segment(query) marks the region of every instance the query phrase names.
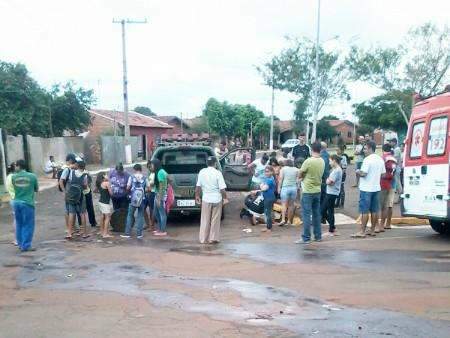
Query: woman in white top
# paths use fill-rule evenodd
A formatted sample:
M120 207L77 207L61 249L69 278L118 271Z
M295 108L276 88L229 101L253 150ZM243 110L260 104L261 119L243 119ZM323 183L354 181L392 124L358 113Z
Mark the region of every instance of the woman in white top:
M284 161L284 167L281 169L280 174L278 189L281 198L282 204L282 219L278 226L282 226L286 224L292 224L294 215L294 203L297 197L297 184L299 177L299 169L293 166L293 161L289 159ZM288 215L286 223L286 221L286 211Z

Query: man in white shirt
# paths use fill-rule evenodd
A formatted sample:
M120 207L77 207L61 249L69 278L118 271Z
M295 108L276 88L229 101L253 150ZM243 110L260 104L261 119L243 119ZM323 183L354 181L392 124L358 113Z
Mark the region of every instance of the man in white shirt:
M225 189L226 189L226 185L222 173L216 169L216 157L209 157L207 160L208 167L203 169L199 172L195 195L197 204L201 204L201 222L199 234L199 241L203 244L214 244L220 242L220 225L223 205L227 204L228 202Z
M57 170L57 166L54 160L54 156L49 156L49 160L45 165L44 172L47 174L52 174L52 178L54 179L56 178Z
M386 173L384 161L379 155L375 154L376 148L375 142L370 141L365 144L364 149L365 157L360 170L356 170L356 175L360 178L359 185L360 194L359 209L361 216L361 227L360 231L351 237L362 238L366 236L366 235L375 236L375 229L378 222L380 208L379 197L381 189L380 180L381 182L381 176ZM370 213L371 219L371 227L370 231L366 233L366 229Z
M253 172L252 181L252 189L255 190L259 189L261 183L264 176L264 171L267 165L269 160L269 156L265 153L264 153L261 158L254 161L248 166L249 170Z

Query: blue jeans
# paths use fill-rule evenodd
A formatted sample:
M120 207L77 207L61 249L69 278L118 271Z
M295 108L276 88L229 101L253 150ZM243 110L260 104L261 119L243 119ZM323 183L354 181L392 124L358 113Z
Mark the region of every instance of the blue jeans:
M137 236L142 236L144 220L144 218L145 202L143 200L140 207L134 207L130 205L129 204L128 210L127 221L126 225L125 234L126 235L130 236L135 212L137 209L137 219L135 220L137 228Z
M14 201L13 206L15 215L16 229L16 237L18 244L19 249L22 251L26 251L30 249L33 237L35 226L35 208L25 203L18 201Z
M276 200L270 199L264 199L264 213L266 221L267 227L267 229L272 229L272 215L273 205L275 201Z
M165 198L161 199L160 198L158 202L158 195L155 199L154 209L154 216L156 219L158 223L159 231L162 232L166 232L167 216L167 214L165 208ZM158 207L158 203L159 201L159 205Z
M311 241L311 225L313 226L314 236L315 240L321 240L321 220L320 201L321 193L302 193L302 210L303 222L304 228L302 237L304 241Z

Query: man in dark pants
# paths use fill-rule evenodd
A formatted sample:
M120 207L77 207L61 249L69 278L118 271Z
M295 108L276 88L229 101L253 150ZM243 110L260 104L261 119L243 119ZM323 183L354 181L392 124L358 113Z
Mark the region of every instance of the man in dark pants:
M321 205L324 205L324 202L326 195L327 186L326 181L330 173L330 156L327 150L327 143L323 142L320 143L321 147L320 156L324 161L325 165L324 172L322 178L320 201ZM326 222L325 216L326 215L322 214L322 221L321 223L325 224Z

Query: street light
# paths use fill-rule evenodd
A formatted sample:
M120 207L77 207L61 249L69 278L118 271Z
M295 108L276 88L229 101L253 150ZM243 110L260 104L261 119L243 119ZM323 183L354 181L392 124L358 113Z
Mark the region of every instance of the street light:
M313 129L311 139L311 143L314 143L316 140L317 124L319 105L319 49L320 27L320 18L321 0L318 0L317 17L316 44L315 67L315 104L313 118Z

